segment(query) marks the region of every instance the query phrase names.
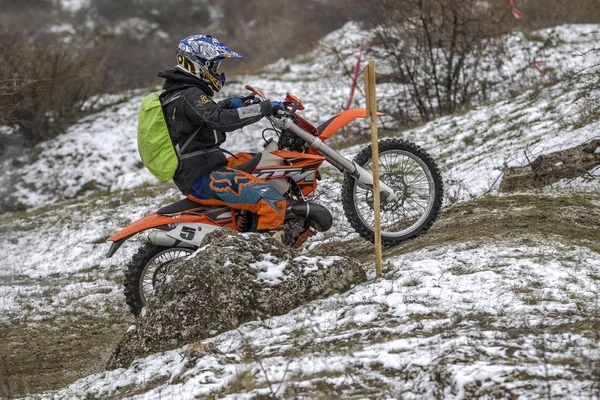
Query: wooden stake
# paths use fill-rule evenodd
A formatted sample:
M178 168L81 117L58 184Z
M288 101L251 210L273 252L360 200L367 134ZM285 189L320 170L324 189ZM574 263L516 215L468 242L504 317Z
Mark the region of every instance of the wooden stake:
M378 141L377 116L376 91L375 70L374 61L370 60L367 66L363 69L364 75L367 116L370 116L371 122L372 165L373 178L374 222L374 226L376 266L376 277L379 278L382 272L382 256L381 233L379 176Z

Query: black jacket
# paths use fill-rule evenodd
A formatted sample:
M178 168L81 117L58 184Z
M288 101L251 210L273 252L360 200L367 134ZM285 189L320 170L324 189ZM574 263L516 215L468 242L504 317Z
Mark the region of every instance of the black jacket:
M226 133L256 122L264 116L272 115L272 107L270 101L266 101L238 109L232 109L230 100L228 99L216 103L211 99L214 93L210 87L198 79L177 70L169 70L159 73L159 76L166 79L160 99L168 129L174 146L179 153L179 165L173 179L178 188L186 195L190 192L193 182L200 176L227 165L226 157L219 147L226 139Z

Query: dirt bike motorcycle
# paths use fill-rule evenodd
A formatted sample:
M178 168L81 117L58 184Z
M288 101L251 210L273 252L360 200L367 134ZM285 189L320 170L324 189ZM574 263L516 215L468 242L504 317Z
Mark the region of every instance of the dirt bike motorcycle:
M333 223L333 216L325 206L315 201L317 184L321 177L319 170L324 160L345 174L342 186L342 200L345 216L355 231L365 239L374 242L374 225L372 159L371 145L364 147L352 161L347 159L324 142L343 127L357 118L366 118L366 109L349 109L338 114L316 127L296 113L304 108L300 99L288 93L284 102L286 109L269 118L278 139L265 139L264 151L252 157L246 154L248 160L235 168L254 175L275 186L288 201L284 226L289 230L287 245L297 248L317 231L324 232L330 229ZM185 198L160 209L131 224L106 240L113 243L107 255L111 257L126 240L137 233L149 230L148 243L139 249L125 271L125 298L131 310L136 316L172 272L170 267L174 261L190 254L200 247L206 234L223 227L239 232L252 232L256 224L256 214L221 206L204 206ZM381 237L383 245L390 246L415 237L426 231L436 219L442 203L443 185L439 170L434 161L425 151L413 143L398 139L384 139L379 142L379 156L381 215ZM246 86L256 101L268 100L261 90Z

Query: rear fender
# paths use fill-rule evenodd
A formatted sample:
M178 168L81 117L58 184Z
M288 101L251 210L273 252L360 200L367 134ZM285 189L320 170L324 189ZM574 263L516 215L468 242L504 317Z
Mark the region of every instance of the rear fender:
M149 229L170 224L176 224L186 222L199 223L211 225L215 224L207 217L200 215L183 215L179 213L171 215L160 215L155 212L140 219L127 226L107 239L107 241L113 242L113 243L107 255L109 259L127 239L136 234Z

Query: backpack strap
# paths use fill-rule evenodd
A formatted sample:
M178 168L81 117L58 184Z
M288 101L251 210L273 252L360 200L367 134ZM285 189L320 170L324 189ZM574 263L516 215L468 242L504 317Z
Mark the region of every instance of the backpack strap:
M178 143L175 147L175 150L179 158L182 159L182 153L192 141L196 136L198 132L198 130L192 134L180 148L179 144Z
M162 93L159 97L160 101L161 99L161 105L163 106L179 98L180 98L181 94L179 93L175 93L177 94L171 97L167 99L169 100L162 101L164 99L168 97L169 95L170 94L165 94L164 97Z
M196 151L182 155L179 156L180 161L181 160L199 155L218 151L222 150L218 147L208 149L204 149Z
M183 152L194 139L199 131L196 131L188 138L182 146L179 145L179 143L174 146L177 155L180 160L189 157L187 156L182 156ZM161 104L162 107L180 98L182 93L178 92L169 97L169 93L162 93L161 95L162 99Z

